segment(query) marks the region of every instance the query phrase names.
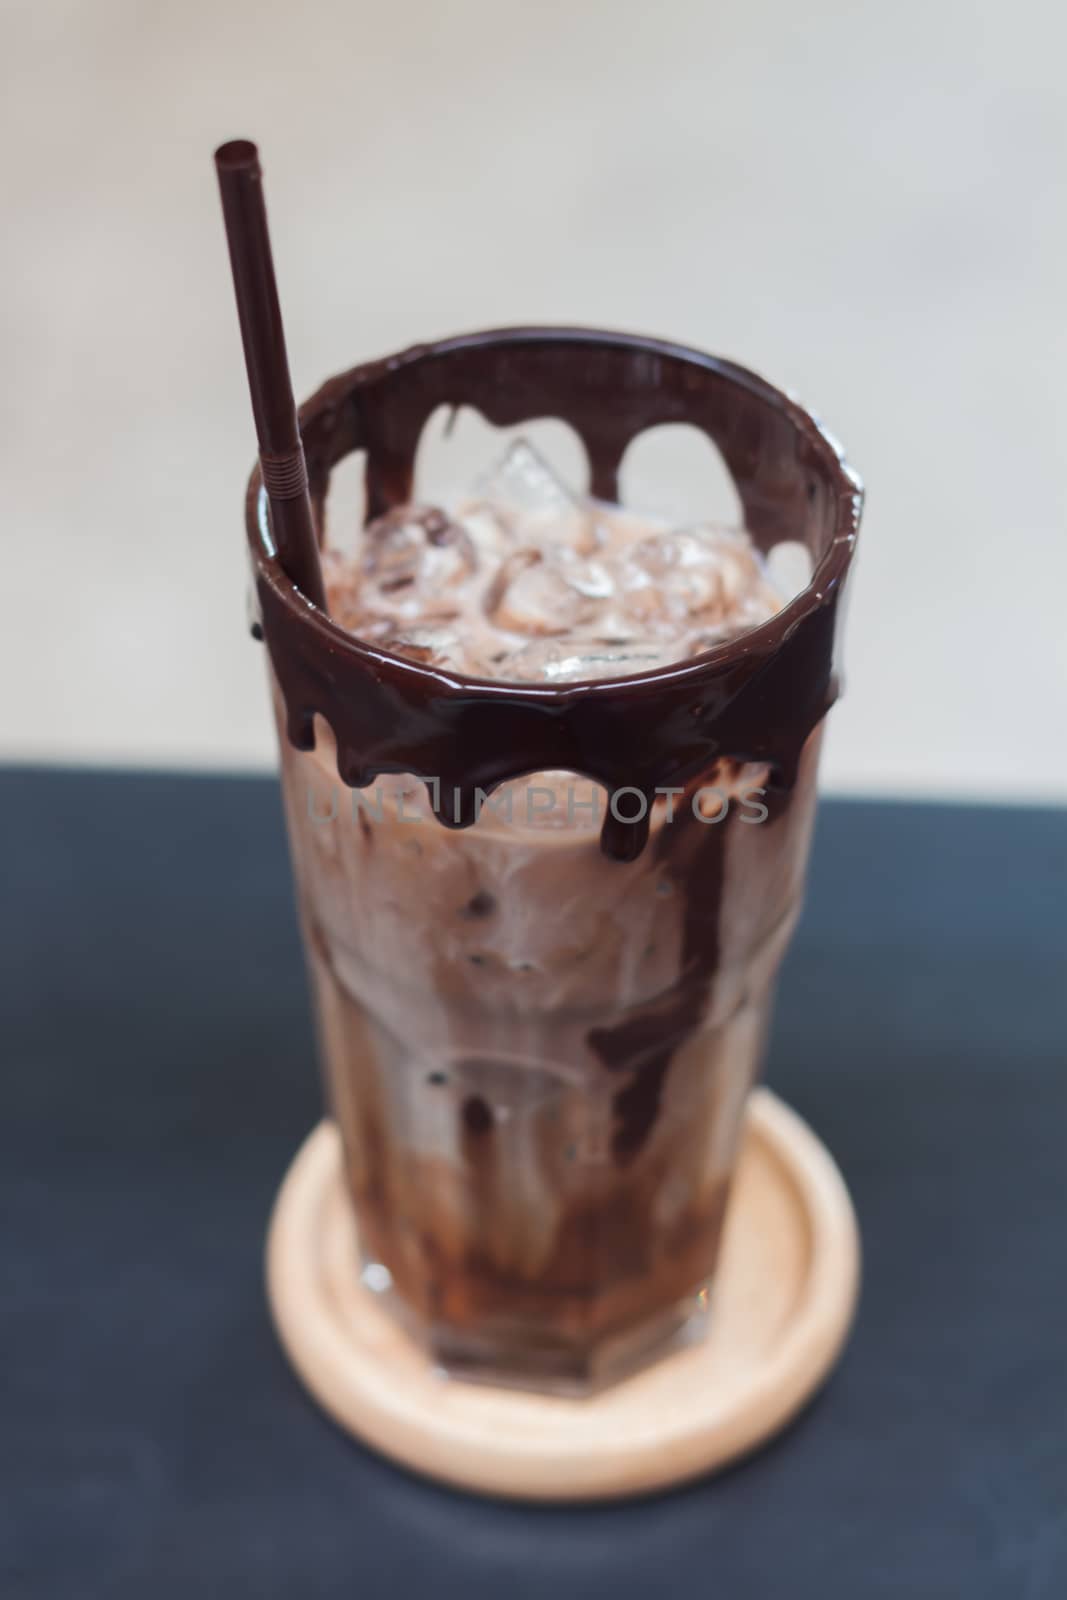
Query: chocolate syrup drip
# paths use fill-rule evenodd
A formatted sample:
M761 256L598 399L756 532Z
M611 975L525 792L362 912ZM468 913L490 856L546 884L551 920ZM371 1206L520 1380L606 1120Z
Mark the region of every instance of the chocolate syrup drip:
M476 820L481 794L529 772L563 768L594 780L609 792L636 788L648 803L642 817L633 793L602 824L601 849L621 862L636 859L648 840L650 803L658 786L691 789L722 759L766 765L770 823L785 813L803 744L837 696L834 662L838 604L856 540L863 493L832 442L801 405L740 366L662 341L585 330L528 328L481 333L411 349L333 378L301 409L300 420L320 541L330 470L348 452L366 451L367 520L411 499L416 450L424 424L439 406L472 406L496 426L551 415L570 422L586 446L593 495L617 500L619 465L629 443L648 427L674 422L698 426L718 448L735 483L752 539L765 553L781 540L800 540L812 555L814 574L809 586L768 622L691 660L632 677L552 687L473 679L403 659L347 634L294 587L273 554L260 475L249 480L246 517L261 628L286 706L288 738L299 749L314 748L314 714L323 716L336 738L338 771L345 784L363 788L385 772L439 779L442 824L463 828ZM654 1121L672 1052L704 1016L719 959L720 911L729 820L710 826L678 820L688 838L671 838L670 871L686 901L683 972L669 994L639 1018L591 1034L589 1044L610 1069L632 1074L616 1098L616 1158L625 1162L642 1145Z
M640 1012L615 1027L590 1031L588 1044L610 1071L631 1073L630 1081L614 1096L615 1129L612 1144L615 1161L624 1166L642 1147L656 1122L666 1077L675 1049L698 1029L706 1014L720 955L720 920L727 842L735 814L731 809L719 823L698 822L690 804L680 805L670 826L662 828L657 845L663 872L681 894L684 910L682 952L679 975L670 989Z

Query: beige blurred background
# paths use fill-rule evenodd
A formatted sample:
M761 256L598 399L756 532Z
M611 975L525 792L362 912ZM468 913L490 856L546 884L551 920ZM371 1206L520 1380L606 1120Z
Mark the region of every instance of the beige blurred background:
M1051 0L748 1L594 0L319 3L5 0L2 82L3 622L0 631L0 758L265 767L273 758L260 654L245 635L241 499L253 438L210 156L217 141L244 134L261 142L297 391L303 395L333 370L425 337L518 320L584 321L670 336L736 357L802 394L842 439L870 488L863 549L849 616L847 697L832 719L826 778L834 790L1067 799L1067 546L1061 453L1066 423L1064 10Z

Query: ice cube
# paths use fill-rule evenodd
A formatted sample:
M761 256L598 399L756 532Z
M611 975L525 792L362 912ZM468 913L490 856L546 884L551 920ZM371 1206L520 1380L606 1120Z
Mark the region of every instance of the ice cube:
M722 622L703 629L689 638L686 645L686 655L690 657L701 654L735 637L740 630L733 622Z
M366 586L374 588L387 604L394 598L405 602L418 592L421 598L432 598L436 591L464 580L476 571L477 555L473 544L465 529L437 508L399 508L370 523L365 530L361 566Z
M500 513L486 502L468 502L458 514L474 548L480 566L491 570L504 561L516 547L516 537L513 529Z
M766 581L761 581L754 591L746 594L718 621L700 629L689 637L686 653L691 657L763 624L782 608L783 600Z
M503 565L486 594L485 605L488 617L496 627L512 632L535 635L562 634L591 622L603 607L605 596L612 592L610 577L604 570L589 571L595 564L555 559L536 548L525 546L516 551Z
M395 631L381 641L386 649L420 664L468 672L472 671L460 633L453 624L444 623L437 625L423 625Z
M550 466L526 440L520 438L512 443L502 459L476 486L478 495L490 504L516 517L556 517L576 507L576 500L556 476Z
M740 605L744 595L760 581L759 562L745 534L709 526L654 535L635 544L622 563L623 610L634 620L650 626L683 624L691 620L724 621Z
M574 640L538 639L493 663L494 676L508 681L557 683L630 676L659 669L676 659L675 652L668 646L645 641L627 640L610 640L582 637Z
M610 600L615 594L615 579L610 569L601 561L582 558L567 546L552 551L550 559L554 558L559 571L567 583L581 595L594 600Z
M567 488L540 454L523 438L512 443L499 464L477 483L475 495L460 511L466 521L472 511L488 507L515 536L525 541L550 536L553 544L567 547L579 554L589 555L598 547L599 535L592 509Z
M739 625L744 628L751 628L768 620L784 607L785 601L773 586L765 580L760 580L754 589L744 595L737 609Z

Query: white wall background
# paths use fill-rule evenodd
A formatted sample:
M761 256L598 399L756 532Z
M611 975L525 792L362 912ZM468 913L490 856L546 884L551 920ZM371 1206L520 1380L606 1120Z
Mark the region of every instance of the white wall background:
M253 766L273 760L260 654L245 635L241 497L253 440L210 154L222 138L247 134L261 143L298 393L338 368L427 336L521 320L585 321L663 334L734 356L801 393L840 435L870 488L862 554L850 614L848 695L833 717L827 785L852 790L1067 799L1067 545L1063 486L1067 101L1062 88L1067 16L1054 0L808 0L540 0L536 6L493 1L193 0L158 6L126 0L9 0L4 8L0 350L4 371L0 758ZM916 562L928 576L919 593L908 586Z

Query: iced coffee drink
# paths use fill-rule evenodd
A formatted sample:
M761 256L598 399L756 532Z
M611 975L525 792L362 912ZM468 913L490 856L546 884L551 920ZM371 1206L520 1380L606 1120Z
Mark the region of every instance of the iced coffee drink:
M271 660L286 809L330 1103L340 1126L366 1281L450 1373L581 1392L694 1335L707 1311L746 1096L757 1073L775 976L797 914L808 850L822 716L833 697L833 620L824 594L790 594L774 576L773 545L800 541L823 574L858 507L853 485L811 419L771 389L730 404L738 380L707 369L748 526L669 525L615 499L603 461L604 421L591 421L590 482L566 483L520 434L467 492L445 503L421 498L411 470L419 431L443 381L428 350L408 354L431 369L405 381L383 364L327 386L305 415L308 458L323 531L332 462L353 446L367 449L367 522L322 544L328 620L289 608L263 554L256 585ZM515 389L512 416L542 414L535 345L501 363ZM647 380L645 344L592 336ZM254 553L264 533L253 484L250 509ZM566 361L557 373L559 414L568 415ZM457 370L455 402L470 398L471 375ZM645 396L653 422L662 395Z

